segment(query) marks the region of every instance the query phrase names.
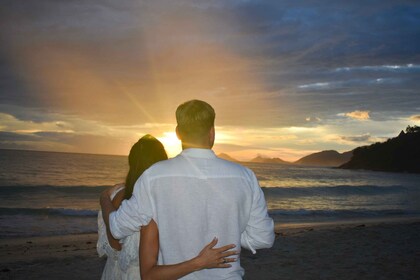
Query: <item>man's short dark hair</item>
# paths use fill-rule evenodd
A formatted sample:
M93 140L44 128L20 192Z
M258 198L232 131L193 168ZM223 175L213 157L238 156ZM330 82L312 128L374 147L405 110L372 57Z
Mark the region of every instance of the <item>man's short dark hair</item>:
M214 125L215 116L215 112L213 108L207 103L203 101L199 100L190 100L178 106L176 113L176 118L178 127L178 131L185 140L190 139L199 139L205 137Z

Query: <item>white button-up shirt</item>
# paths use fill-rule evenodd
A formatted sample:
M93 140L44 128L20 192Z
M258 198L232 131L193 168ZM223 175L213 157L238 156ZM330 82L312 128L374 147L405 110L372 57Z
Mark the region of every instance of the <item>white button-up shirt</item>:
M251 170L235 163L218 158L211 149L187 149L175 158L157 163L144 172L135 185L132 197L124 201L118 210L110 214L110 226L112 234L115 238L120 239L138 231L140 226L148 224L153 217L158 226L160 251L159 256L159 264L174 264L182 262L197 256L204 246L216 236L219 240L217 247L233 243L238 249L242 246L254 252L258 249L271 247L274 241L274 227L273 220L268 216L265 198L254 174ZM231 268L206 269L189 274L181 279L242 279L244 272L240 264L238 255L238 261L233 263Z

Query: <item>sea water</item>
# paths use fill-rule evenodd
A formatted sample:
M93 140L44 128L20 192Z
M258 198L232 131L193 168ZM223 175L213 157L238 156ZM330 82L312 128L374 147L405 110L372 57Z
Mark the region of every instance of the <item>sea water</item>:
M42 236L97 232L96 218L99 207L99 195L107 187L123 182L128 169L127 156L117 156L9 150L0 150L0 238L27 236ZM420 216L420 175L335 169L274 164L243 163L254 171L265 194L270 215L279 225L286 224L315 223L332 221L336 222L366 218L415 217Z

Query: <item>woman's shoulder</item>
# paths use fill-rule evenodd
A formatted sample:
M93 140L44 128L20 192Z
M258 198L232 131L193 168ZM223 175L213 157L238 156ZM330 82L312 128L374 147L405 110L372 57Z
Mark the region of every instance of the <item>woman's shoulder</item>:
M120 190L125 188L125 184L123 183L118 183L113 186L115 188L116 192L120 191Z
M115 189L111 196L112 202L114 206L114 207L118 208L124 198L125 194L124 189L125 191L125 185L122 183L114 185L114 189Z
M117 183L119 184L115 184L112 188L113 190L111 196L113 196L125 189L125 184L123 183Z

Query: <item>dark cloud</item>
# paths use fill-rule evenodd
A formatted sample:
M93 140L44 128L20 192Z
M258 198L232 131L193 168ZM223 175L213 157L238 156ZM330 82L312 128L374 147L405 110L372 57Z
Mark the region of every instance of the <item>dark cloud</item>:
M269 50L271 55L291 52L302 58L314 60L321 60L328 57L326 64L341 61L337 64L343 64L343 58L358 57L369 57L372 62L372 54L376 56L382 53L393 53L399 56L408 54L401 54L402 41L411 41L412 35L418 32L419 16L419 7L415 2L405 1L372 1L368 3L360 1L348 1L344 2L330 1L317 2L313 1L299 1L289 2L267 1L259 2L247 1L240 5L241 9L237 14L242 18L243 28L247 30L255 30L253 39L265 41L262 45L265 53ZM415 39L410 45L403 48L412 50L412 54L418 55L419 39ZM268 40L272 44L267 44Z
M369 142L373 139L372 138L370 134L363 134L365 135L349 136L342 136L340 137L342 140L354 142Z
M38 132L34 132L33 135L41 137L45 139L56 141L63 141L74 138L76 135L72 133L55 132L45 131L42 131Z
M392 118L416 114L420 105L419 91L420 5L414 1L213 1L209 2L183 1L69 1L36 1L10 0L2 1L0 35L3 44L0 48L0 101L3 111L23 120L45 121L46 112L74 115L114 124L135 124L147 122L174 122L173 113L177 105L186 99L201 98L211 102L218 111L218 125L274 126L305 126L307 116L316 116L324 120L335 117L338 113L359 110L368 110ZM216 56L225 50L229 55ZM16 110L12 108L27 108L27 110Z
M0 131L0 145L5 143L13 141L13 142L28 141L39 141L43 139L39 138L32 134L25 134L10 132Z
M111 154L117 154L128 153L131 143L126 143L117 137L113 137L87 134L79 134L59 132L50 132L18 133L0 131L0 149L30 149L41 150L88 153L96 153L100 154L104 153ZM121 150L122 144L124 144L125 150Z

